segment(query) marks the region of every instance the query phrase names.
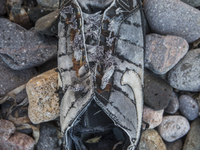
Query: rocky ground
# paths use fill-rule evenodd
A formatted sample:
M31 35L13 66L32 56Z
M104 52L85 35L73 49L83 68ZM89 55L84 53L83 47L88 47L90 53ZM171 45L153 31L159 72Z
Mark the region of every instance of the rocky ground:
M58 43L57 32L57 27L59 16L59 0L0 0L0 105L0 149L5 150L17 149L22 150L28 149L45 150L59 150L62 142L61 137L59 119L59 114L58 81L56 68L57 66L57 47ZM200 84L200 0L143 0L143 7L146 19L146 38L145 61L143 122L147 123L142 125L147 129L142 131L141 138L137 150L200 150Z

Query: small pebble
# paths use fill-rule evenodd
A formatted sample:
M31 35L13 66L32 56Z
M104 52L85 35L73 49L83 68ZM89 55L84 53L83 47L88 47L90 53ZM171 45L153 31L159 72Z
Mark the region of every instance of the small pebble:
M160 110L156 111L151 108L150 108L146 106L144 106L143 109L143 121L149 124L149 129L152 129L156 127L162 122L163 114L164 110Z
M7 65L11 68L15 70L19 70L32 67L37 66L42 64L48 60L57 56L57 40L56 38L37 33L34 29L28 31L20 26L6 19L2 18L0 18L0 27L1 25L0 32L0 56Z
M182 150L183 144L182 140L180 139L177 140L173 142L165 142L166 146L167 146L167 150Z
M152 129L149 129L147 130L143 132L142 132L140 141L138 145L138 150L167 150L166 147L166 146L162 139L156 130Z
M188 121L185 117L180 116L176 115L178 116L167 116L163 117L163 120L161 124L159 125L158 130L162 138L168 142L172 142L182 137L187 134L190 128L190 125Z
M185 3L194 7L199 7L200 5L200 0L180 0L183 1Z
M167 72L176 65L181 58L187 53L189 47L187 41L184 39L180 37L173 36L167 35L168 36L163 36L156 34L148 34L150 35L146 35L146 40L145 59L145 66L153 72L157 74L164 74Z
M159 78L149 71L145 70L144 75L144 102L149 106L155 110L161 110L167 107L170 100L171 95L173 91L171 86L166 82L160 78Z
M57 35L58 33L58 26L59 16L60 10L55 10L55 11L45 16L44 16L37 20L36 25L35 23L35 27L36 31L37 31L44 34L51 35ZM44 23L45 21L45 25Z
M28 112L29 117L32 123L37 124L39 123L48 121L53 120L58 117L59 117L59 110L60 112L59 103L59 99L57 91L58 91L58 73L54 70L56 69L51 69L53 70L48 71L33 78L27 83L26 88L29 103Z
M198 103L194 99L187 95L181 95L179 98L180 107L179 109L184 116L189 120L193 120L197 118L198 117L199 109Z
M3 140L8 140L12 133L13 134L14 133L16 129L14 125L11 121L0 119L0 141Z
M190 50L183 58L183 59L179 61L177 65L172 69L169 71L168 76L168 80L171 86L179 90L195 92L199 92L200 90L200 53L200 49L193 49L195 50Z
M3 150L34 150L34 146L35 142L31 137L25 134L18 132L15 133L15 134L11 136L8 140L2 141L0 141L0 149Z
M200 118L198 118L192 122L190 131L189 132L187 135L183 148L183 150L200 150L200 140L199 142L200 138Z
M37 0L37 4L42 7L53 8L57 9L58 7L59 9L59 0Z
M42 123L40 127L40 136L37 146L36 145L36 150L60 150L60 148L58 144L60 142L58 142L59 140L57 134L57 130L59 130L55 125L48 123Z
M168 103L167 109L166 107L164 111L169 114L173 114L176 113L179 108L179 102L178 98L174 92L172 92L169 104Z
M192 7L179 0L144 0L143 4L146 17L150 26L153 32L164 35L173 35L181 37L187 40L188 43L194 42L196 40L200 38L200 12L199 10Z

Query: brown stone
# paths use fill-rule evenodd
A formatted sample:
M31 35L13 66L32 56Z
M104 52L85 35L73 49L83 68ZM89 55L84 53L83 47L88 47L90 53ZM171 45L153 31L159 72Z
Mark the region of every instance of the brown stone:
M51 70L46 72L33 78L27 83L26 88L27 93L29 102L28 114L31 121L35 124L48 121L53 120L59 116L59 100L57 92L58 90L58 73L53 69Z
M146 67L152 71L157 74L164 74L167 72L176 65L181 58L187 53L189 47L188 44L186 40L180 37L167 35L168 36L163 36L156 34L150 34L146 36L146 40L145 59L145 67Z
M0 119L0 141L3 140L8 140L12 133L13 134L14 133L16 128L15 127L13 123L11 121Z

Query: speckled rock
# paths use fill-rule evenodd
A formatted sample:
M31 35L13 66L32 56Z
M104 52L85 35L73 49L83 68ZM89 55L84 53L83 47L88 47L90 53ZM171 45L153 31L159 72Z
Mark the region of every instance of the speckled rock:
M16 132L15 134L11 136L8 140L4 141L0 141L0 149L5 150L33 150L34 148L35 141L31 137L27 135L22 133Z
M190 125L188 121L185 117L180 116L176 115L178 116L167 116L163 117L163 120L161 124L159 125L158 130L162 138L168 142L172 142L184 136L189 131L190 127Z
M169 114L173 114L176 113L179 108L179 101L177 95L173 92L172 92L169 104L168 103L167 109L166 107L164 111Z
M182 140L180 139L177 140L173 142L165 142L166 146L167 146L167 150L182 150L183 144Z
M145 70L144 75L144 101L147 105L156 110L160 110L165 108L167 107L170 100L170 99L172 92L172 87L166 82L149 71Z
M144 0L144 11L151 29L153 30L153 32L165 35L173 35L182 37L188 41L188 43L190 43L200 38L200 23L199 25L200 19L200 12L199 10L192 7L179 0Z
M50 8L59 8L59 0L37 0L37 4L40 6Z
M26 69L18 71L19 70L13 70L6 66L4 62L3 62L1 58L0 59L0 97L4 96L5 95L12 90L26 83L33 77L38 74L35 68Z
M6 0L1 0L0 3L0 15L2 15L6 14Z
M59 116L59 100L57 90L58 92L58 73L54 70L56 69L51 69L53 70L48 71L33 78L28 82L26 86L26 90L28 95L29 105L28 110L28 114L31 121L35 124L48 121L53 120Z
M200 91L200 73L199 75L200 69L200 49L193 49L195 50L190 50L184 57L173 69L169 71L168 76L168 80L171 86L179 90L187 91L196 92Z
M11 8L9 12L9 20L13 21L14 22L27 29L30 29L33 25L30 21L29 17L24 8L21 7L21 4L14 4Z
M24 6L23 8L26 10L29 16L30 20L34 22L34 23L40 18L54 11L54 9L50 8L35 7L28 7Z
M0 119L0 141L3 140L8 140L12 133L13 134L14 133L16 129L14 125L11 121Z
M44 34L51 35L57 35L58 31L58 26L59 16L60 10L55 10L55 11L37 20L36 25L35 23L35 27L36 31L37 31ZM44 23L45 21L45 25Z
M189 120L193 120L197 118L198 117L199 109L198 103L194 99L187 95L181 95L179 98L180 107L179 109L184 116Z
M194 7L199 7L200 5L200 0L180 0L188 4L189 5L193 6Z
M55 125L48 123L42 123L40 127L40 137L36 147L36 150L60 150L59 144L58 146L59 140L57 134L57 130L59 130Z
M200 137L200 118L198 118L192 122L190 131L189 132L186 138L183 148L183 150L200 150L200 141L199 143Z
M166 146L162 139L156 130L152 129L149 129L147 130L143 132L142 132L140 141L138 146L138 150L167 150L166 147Z
M162 110L156 111L146 106L144 106L143 109L143 121L149 124L149 129L152 129L156 127L162 122L163 114L164 110Z
M58 40L53 37L47 36L40 34L33 30L28 31L20 26L14 23L13 23L6 19L2 18L0 18L0 56L7 65L11 68L15 70L19 70L21 69L28 68L42 64L48 60L52 58L57 56L57 41Z
M184 39L180 37L173 36L167 35L168 36L163 36L156 34L148 34L150 35L146 35L146 40L145 59L145 67L157 74L164 74L167 72L176 65L179 60L187 53L189 47L187 41Z

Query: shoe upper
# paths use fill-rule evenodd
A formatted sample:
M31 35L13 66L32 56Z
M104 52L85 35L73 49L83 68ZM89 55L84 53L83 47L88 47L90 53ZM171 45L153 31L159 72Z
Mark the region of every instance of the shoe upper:
M114 123L118 127L124 131L128 135L130 142L128 149L134 149L139 139L142 116L143 99L142 97L144 45L144 36L141 11L139 1L133 0L96 1L88 0L79 1L73 0L65 0L61 6L59 28L59 42L58 59L59 83L62 88L64 95L61 100L60 112L61 126L63 134L66 139L65 148L69 149L70 145L67 140L68 132L77 122L78 118L85 113L89 105L94 101Z

